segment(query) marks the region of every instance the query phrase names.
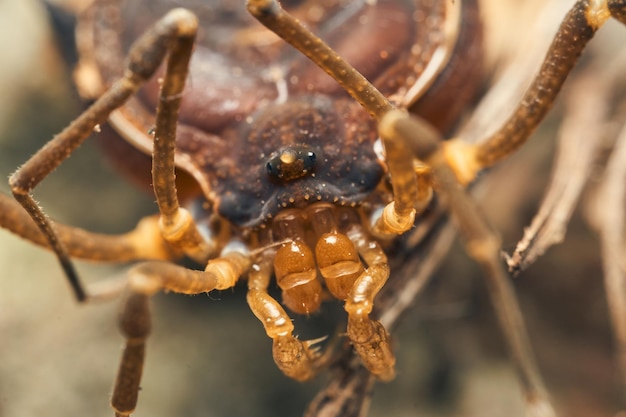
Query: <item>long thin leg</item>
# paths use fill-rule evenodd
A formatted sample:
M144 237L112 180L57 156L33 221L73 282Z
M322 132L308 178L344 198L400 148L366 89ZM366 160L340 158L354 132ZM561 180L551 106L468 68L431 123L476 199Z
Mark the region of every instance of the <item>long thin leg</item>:
M176 8L159 21L133 45L129 54L128 66L123 77L112 85L110 89L87 110L41 149L11 176L9 182L14 196L35 222L48 241L49 247L55 252L72 287L78 301L85 301L86 294L73 265L51 222L45 215L32 196L32 192L37 185L67 158L93 131L97 125L104 123L112 111L123 104L148 79L154 74L170 48L180 46L177 42L188 45L189 39L193 42L197 25L196 16L185 10ZM189 229L189 220L176 223L177 228L171 241L176 242L182 240L179 235ZM173 84L181 84L180 67L175 65L165 78L172 79ZM181 59L176 50L172 50L172 60ZM165 102L172 98L167 96ZM186 75L182 75L183 82Z
M183 255L170 247L161 235L157 216L149 216L139 221L135 229L121 235L108 235L94 233L78 228L55 223L55 233L70 257L94 261L111 262L125 262L143 260L175 260ZM0 226L33 243L44 247L49 248L49 241L29 215L14 199L0 192Z
M119 322L121 330L126 340L111 401L116 417L127 417L133 412L136 406L144 361L146 340L149 335L151 326L151 314L149 310L149 298L159 291L168 291L185 294L197 294L219 289L232 288L243 273L249 269L250 261L248 254L235 251L223 253L222 257L210 261L204 271L191 270L166 262L147 262L136 266L128 272L128 294L124 302Z
M609 15L605 2L579 0L572 8L563 21L540 69L532 84L523 97L518 107L502 128L477 147L476 158L481 167L491 166L510 154L523 144L550 109L564 82L580 55L599 27L608 19Z
M458 140L450 141L446 146L449 159L455 168L459 179L464 183L470 183L482 169L494 165L514 152L527 140L551 108L561 88L585 47L597 31L609 18L613 17L626 25L626 0L578 0L570 10L564 19L549 49L538 73L513 113L501 128L483 141L471 147Z
M198 230L190 213L185 209L181 208L177 197L175 167L176 134L179 112L190 61L197 30L197 19L187 11L181 10L182 15L177 18L176 34L169 39L163 39L169 43L169 53L166 70L161 87L159 104L157 109L152 164L152 175L154 191L161 216L160 224L164 238L173 246L182 250L189 256L199 262L203 262L216 252L216 246L204 239Z
M284 11L278 2L274 0L247 0L248 11L265 26L282 38L315 63L332 77L356 100L377 119L393 108L388 99L379 91L371 86L369 81L319 38L313 34L296 19Z
M448 165L439 135L424 122L395 109L383 117L379 126L380 135L403 141L416 157L431 166L440 192L445 199L453 217L456 221L468 253L485 271L489 292L503 332L519 374L526 397L530 416L553 416L554 412L545 392L544 386L536 364L519 305L509 278L499 254L501 245L498 237L487 224L473 201L458 182L455 173Z

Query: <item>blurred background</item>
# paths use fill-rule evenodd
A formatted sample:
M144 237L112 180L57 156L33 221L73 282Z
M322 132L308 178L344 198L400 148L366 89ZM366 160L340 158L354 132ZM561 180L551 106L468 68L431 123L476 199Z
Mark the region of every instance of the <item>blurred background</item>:
M0 416L15 417L77 415L112 416L109 399L123 341L116 327L117 303L77 306L54 256L0 229ZM136 416L299 416L327 376L305 385L287 379L275 367L271 358L271 343L245 303L245 285L234 290L197 296L158 295L154 301L154 323ZM394 335L399 370L397 380L376 386L370 416L524 416L522 398L486 296L480 272L457 245ZM576 211L564 243L555 247L515 281L541 368L558 410L566 416L616 416L624 406L607 314L598 240ZM82 110L68 71L57 52L44 6L38 0L0 0L0 177L6 177ZM54 220L100 232L119 233L129 229L143 216L157 211L152 197L136 190L117 175L89 139L64 165L38 187L34 195ZM535 212L548 179L561 110L557 107L527 147L485 177L479 200L484 212L502 235L506 251L511 251ZM536 0L521 5L512 0L489 3L490 47L506 55L519 35L534 36L525 29L536 17ZM126 267L77 263L83 279L93 282L122 274ZM623 39L625 29L612 24L591 47L610 61L615 39ZM318 325L332 328L344 319L333 316L333 309L312 321L299 323L303 338L320 337ZM0 191L9 192L5 183L0 181ZM573 2L561 0L563 8Z

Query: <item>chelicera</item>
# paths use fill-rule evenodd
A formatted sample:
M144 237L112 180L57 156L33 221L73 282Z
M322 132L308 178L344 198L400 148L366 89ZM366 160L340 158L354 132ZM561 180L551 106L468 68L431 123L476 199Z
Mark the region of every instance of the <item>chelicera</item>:
M480 28L475 1L416 2L285 2L289 15L274 1L248 0L248 12L271 30L254 23L241 5L208 4L191 11L157 3L152 12L164 17L149 23L134 2L96 1L77 29L83 53L76 75L84 95L98 97L94 104L22 166L9 180L19 208L2 196L7 213L1 225L34 242L49 246L57 255L79 302L125 293L120 324L126 341L112 400L116 415L127 416L135 409L150 324L149 299L159 290L192 294L233 287L244 274L248 281L248 303L272 340L274 361L285 374L300 381L312 378L326 362L310 341L299 340L286 310L267 293L272 275L282 290L282 302L294 313L309 314L317 310L327 293L344 302L348 317L347 336L365 367L380 380L393 379L395 360L386 328L371 315L375 298L392 273L386 249L410 239L414 225L431 208L434 188L458 223L470 255L484 267L498 315L520 375L529 408L553 414L530 350L521 314L499 257L499 242L461 187L473 181L478 173L516 150L542 119L586 42L609 16L626 21L625 1L578 1L568 14L540 72L513 115L499 131L477 145L440 139L452 130L466 104L478 90L479 65L458 65L462 61L480 63ZM152 185L159 207L159 216L147 218L130 234L105 238L55 224L48 220L31 195L35 187L105 120L135 149L152 155ZM84 288L73 267L71 257L111 261L144 260L129 271L122 286ZM172 262L186 255L204 266L203 270L188 269ZM364 33L382 42L365 45L355 56L354 43ZM193 182L177 192L175 170ZM293 15L331 42L331 48L305 28ZM36 225L26 224L20 216L24 208ZM123 25L121 16L140 22L135 27ZM300 51L296 54L278 36ZM126 66L120 66L128 46ZM412 30L390 30L398 25Z

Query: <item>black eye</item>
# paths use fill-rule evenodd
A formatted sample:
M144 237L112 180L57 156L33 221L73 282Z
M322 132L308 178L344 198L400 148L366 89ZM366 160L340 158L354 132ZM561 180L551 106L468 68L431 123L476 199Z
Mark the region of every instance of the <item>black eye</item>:
M279 170L277 166L275 166L276 161L272 160L266 163L266 167L268 174L272 175L273 176L278 176L279 172Z
M283 149L272 154L266 163L266 169L269 176L285 181L289 181L303 177L313 172L317 158L316 153L304 145L295 145Z

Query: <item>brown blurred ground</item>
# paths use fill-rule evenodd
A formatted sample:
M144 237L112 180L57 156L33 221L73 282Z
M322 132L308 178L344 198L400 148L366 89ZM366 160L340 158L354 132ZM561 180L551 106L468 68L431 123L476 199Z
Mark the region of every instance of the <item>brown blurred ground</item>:
M53 256L0 230L0 416L17 417L71 415L112 416L108 401L122 341L115 324L117 304L77 307ZM137 416L298 416L316 391L316 383L302 385L288 380L276 370L271 360L270 341L246 306L244 288L238 287L235 291L196 297L158 296L155 301L155 328L150 343ZM520 394L488 304L477 269L457 248L415 309L395 334L399 374L394 382L377 385L370 416L523 416ZM567 416L614 416L620 409L617 373L602 286L598 242L577 213L564 244L550 250L542 260L518 278L517 286L540 364L558 408ZM0 68L0 176L5 177L79 112L79 107L62 66L54 57L42 10L35 0L6 0L0 3L0 52L3 64ZM151 199L120 181L89 142L57 172L43 183L35 195L53 218L67 223L110 233L128 230L140 216L156 211ZM501 233L507 250L511 250L535 211L549 172L556 117L552 117L527 148L486 178L480 204ZM123 269L79 264L82 275L90 282L122 273ZM10 41L9 33L20 33L20 42Z

